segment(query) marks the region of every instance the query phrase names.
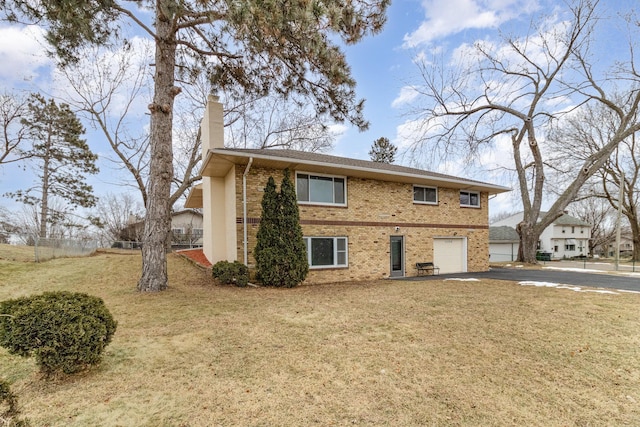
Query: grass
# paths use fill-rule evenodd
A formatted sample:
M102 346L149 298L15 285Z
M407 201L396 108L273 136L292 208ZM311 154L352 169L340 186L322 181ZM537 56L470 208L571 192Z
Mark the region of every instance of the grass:
M429 281L378 281L309 286L287 289L219 287L192 264L174 255L169 257L170 289L158 294L138 294L135 289L141 262L139 253L127 254L108 252L85 258L56 259L42 264L0 260L0 300L55 289L87 292L102 297L120 324L100 366L86 373L56 382L45 382L38 374L33 361L12 356L0 348L0 377L8 380L19 399L23 415L37 426L178 426L425 425L499 426L504 425L586 426L591 425L640 425L640 327L638 294L607 295L546 288L523 287L510 282L484 280L479 282Z

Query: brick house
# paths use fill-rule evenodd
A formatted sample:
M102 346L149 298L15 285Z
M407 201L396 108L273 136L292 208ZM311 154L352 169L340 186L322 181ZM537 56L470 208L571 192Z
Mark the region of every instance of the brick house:
M239 260L252 267L263 193L268 177L273 176L277 184L281 182L284 169L288 168L295 182L300 212L300 220L308 252L310 272L305 283L314 283L416 275L415 263L433 261L440 269L440 273L488 270L489 263L488 240L488 196L510 190L504 187L472 180L400 166L292 150L223 148L223 108L215 97L211 97L201 126L203 151L202 182L191 191L185 208L203 208L203 251L210 262Z

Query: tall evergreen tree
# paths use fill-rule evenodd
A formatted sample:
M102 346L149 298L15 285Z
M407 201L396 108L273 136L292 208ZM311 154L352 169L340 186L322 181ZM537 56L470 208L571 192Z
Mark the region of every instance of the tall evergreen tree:
M57 223L65 218L66 212L59 210L50 209L50 198L56 197L73 207L93 207L98 199L92 194L93 188L86 183L86 174L95 174L99 171L95 164L97 156L91 152L85 140L80 137L85 131L79 120L66 104L57 105L53 99L47 101L41 94L32 94L29 98L27 112L21 121L27 139L31 140L32 146L25 153L30 162L34 163L39 184L25 190L20 190L7 194L20 202L40 207L39 225L39 238L47 238L47 223Z
M279 240L278 229L279 203L279 199L276 187L275 181L271 175L266 185L261 203L262 210L261 217L256 237L257 243L254 251L254 255L258 272L263 283L270 284L276 279L272 275L278 276L278 272L273 270L277 267L277 251L276 244Z
M290 177L289 169L285 169L282 183L280 189L280 194L281 214L279 224L280 234L282 237L283 248L282 246L284 268L283 275L281 279L281 286L288 287L292 287L297 285L305 279L309 270L306 247L304 242L302 229L300 225L300 217L296 194L293 182Z
M182 91L177 82L186 82L204 72L210 77L215 88L238 88L249 94L275 93L285 96L298 93L308 97L318 114L342 122L346 120L363 130L369 125L363 116L364 102L356 97L354 80L339 42L352 46L368 35L380 32L386 19L385 12L391 0L266 1L260 0L234 1L152 0L134 2L119 0L79 0L51 1L1 0L0 15L14 22L31 20L47 27L47 40L63 65L77 60L82 46L88 44L106 44L121 40L122 29L131 22L155 42L154 81L154 97L150 106L150 169L147 210L144 235L142 276L138 284L139 291L159 291L167 288L167 265L165 245L170 226L170 191L173 179L173 158L172 127L175 97ZM151 26L147 22L148 15L139 18L141 8L151 13Z
M388 138L382 137L374 141L371 148L369 152L370 158L373 162L385 163L389 164L394 163L395 159L395 155L397 151L397 147L390 142Z
M303 236L299 221L299 212L294 187L289 175L289 171L285 170L280 192L276 192L275 180L270 176L262 200L262 214L257 236L257 242L254 254L259 275L263 283L268 286L287 287L294 287L305 279L309 270Z

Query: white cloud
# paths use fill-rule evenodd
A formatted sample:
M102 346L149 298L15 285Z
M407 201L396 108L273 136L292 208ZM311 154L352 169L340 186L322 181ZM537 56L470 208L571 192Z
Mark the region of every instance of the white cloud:
M23 27L15 26L0 27L0 61L3 65L0 69L0 79L13 86L22 82L29 81L36 79L39 75L39 69L52 63L50 59L46 56L44 37L44 30L36 26L27 26Z
M392 108L397 108L407 104L409 104L419 96L418 92L414 86L405 86L400 89L400 92L397 97L393 100L391 104Z
M404 48L411 48L430 43L436 40L470 29L479 29L496 28L501 24L518 16L529 13L538 7L537 2L529 0L450 0L446 1L436 0L423 0L422 4L425 11L425 20L418 29L404 37Z

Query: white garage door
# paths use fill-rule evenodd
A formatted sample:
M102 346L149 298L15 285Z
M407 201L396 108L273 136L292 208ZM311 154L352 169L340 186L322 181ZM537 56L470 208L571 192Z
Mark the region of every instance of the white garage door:
M466 238L434 238L434 264L440 268L440 274L449 273L467 272L466 247Z

